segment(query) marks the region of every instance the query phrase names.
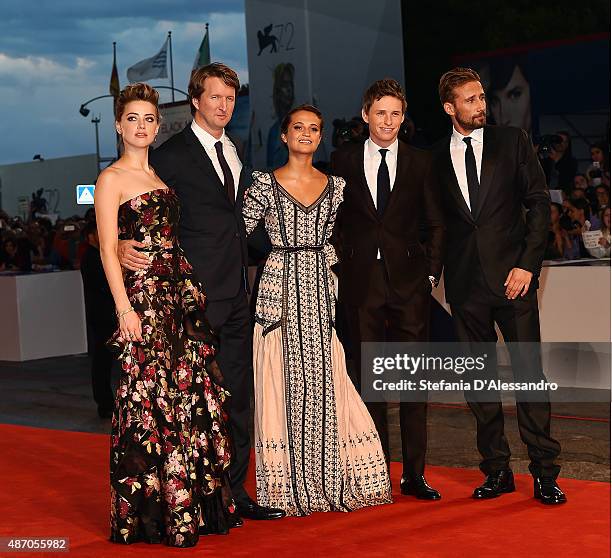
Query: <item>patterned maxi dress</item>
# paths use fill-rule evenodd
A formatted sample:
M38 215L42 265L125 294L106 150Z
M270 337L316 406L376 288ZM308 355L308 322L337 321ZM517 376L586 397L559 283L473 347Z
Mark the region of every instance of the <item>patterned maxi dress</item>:
M119 353L122 370L112 422L110 465L111 477L111 541L126 544L140 541L165 543L174 546L188 547L196 544L201 532L227 532L227 473L230 457L223 405L227 395L208 375L207 370L215 352L214 338L202 315L205 297L178 243L179 200L171 189L158 189L131 199L120 206L119 215L120 236L143 242L152 262L147 270L127 273L124 279L129 300L141 319L143 342L126 342L117 330L108 346Z
M351 511L366 506L391 502L390 482L381 445L373 421L347 374L344 353L334 328L334 300L333 277L329 267L335 262L335 252L329 241L337 210L342 200L344 179L330 176L327 185L318 200L306 208L293 198L276 180L272 173L255 172L253 185L247 191L243 212L248 233L263 218L273 246L259 284L254 335L255 407L255 439L257 496L259 504L282 508L289 515L306 515L316 511Z

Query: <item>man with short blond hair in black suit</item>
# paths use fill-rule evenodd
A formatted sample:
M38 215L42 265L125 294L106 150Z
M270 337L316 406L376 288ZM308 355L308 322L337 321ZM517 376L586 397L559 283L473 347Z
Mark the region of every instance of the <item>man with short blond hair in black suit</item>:
M457 336L461 342L497 342L496 323L509 347L515 379L536 382L544 379L539 348L540 337L537 287L550 224L550 200L543 171L526 132L518 128L486 126L486 99L478 74L469 68L455 68L442 76L439 88L440 100L453 125L452 133L437 150L435 167L440 180L448 237L444 273L446 299L450 303ZM517 396L517 417L521 438L527 446L534 483L534 497L546 504L561 504L567 499L555 481L560 469L554 462L560 452L560 444L550 436L551 411L547 392L541 392L538 401ZM466 391L466 399L477 420L477 445L482 457L480 468L486 476L485 482L474 490L474 499L489 499L515 490L513 474L509 466L510 450L504 431L504 418L499 394L489 394L486 398Z

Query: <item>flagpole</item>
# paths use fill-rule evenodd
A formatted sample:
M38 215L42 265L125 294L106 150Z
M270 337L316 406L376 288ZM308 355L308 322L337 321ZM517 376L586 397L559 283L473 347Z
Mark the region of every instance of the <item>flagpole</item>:
M169 31L168 34L169 47L170 63L170 79L172 91L172 102L176 101L175 100L174 85L173 66L172 43L171 35L172 31Z
M116 146L117 160L121 157L120 145L121 143L120 136L117 130L115 130L116 134ZM116 68L116 43L117 42L113 41L113 67ZM117 98L118 97L114 96L113 101L113 113L116 117L116 108Z

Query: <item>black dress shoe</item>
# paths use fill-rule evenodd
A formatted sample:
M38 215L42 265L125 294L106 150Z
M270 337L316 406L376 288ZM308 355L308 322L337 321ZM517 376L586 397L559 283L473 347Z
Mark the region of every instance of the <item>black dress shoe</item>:
M236 513L242 518L254 520L266 520L279 519L285 517L286 513L282 510L277 508L263 507L251 500L247 501L241 501L236 503Z
M403 476L400 481L400 490L403 495L411 495L416 496L417 499L426 500L437 500L441 499L440 493L436 490L428 485L427 481L423 475L410 478Z
M545 504L552 505L565 503L567 499L565 495L558 485L553 477L534 477L534 497Z
M227 516L228 520L228 524L229 528L235 528L243 526L243 522L241 518L236 511L232 512L228 512Z
M515 485L512 470L507 468L488 475L487 476L484 483L473 491L473 498L478 499L489 499L497 497L505 493L510 493L515 491Z

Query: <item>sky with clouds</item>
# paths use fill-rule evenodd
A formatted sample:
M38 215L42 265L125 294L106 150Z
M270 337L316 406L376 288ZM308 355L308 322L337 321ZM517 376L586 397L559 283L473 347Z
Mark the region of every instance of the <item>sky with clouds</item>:
M45 159L95 152L95 136L91 116L101 116L100 135L102 156L113 156L114 145L112 98L101 99L87 106L92 110L86 119L78 111L81 104L96 96L108 94L112 63L112 42L117 41L117 62L121 88L127 84L126 69L138 61L155 55L164 43L168 30L172 32L175 87L186 91L190 71L198 48L203 37L206 21L210 24L211 59L222 61L236 69L242 82L248 82L244 0L124 0L120 2L105 0L40 0L33 2L18 0L2 0L2 16L0 25L0 164L30 161L39 152ZM160 90L161 102L170 101L170 91ZM151 85L171 85L168 80L151 80Z

